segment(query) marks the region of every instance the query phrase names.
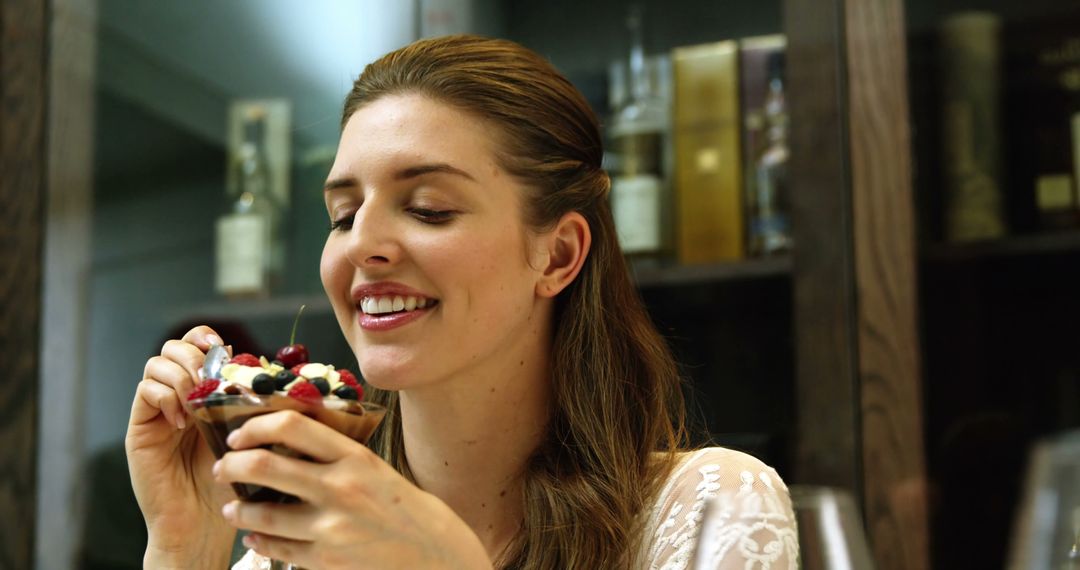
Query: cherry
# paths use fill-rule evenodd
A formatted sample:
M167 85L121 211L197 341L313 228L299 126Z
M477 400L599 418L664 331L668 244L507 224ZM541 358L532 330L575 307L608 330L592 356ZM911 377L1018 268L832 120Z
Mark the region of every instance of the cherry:
M309 363L309 355L308 351L304 345L295 343L295 338L296 330L300 316L306 305L302 305L299 310L294 322L290 338L290 344L278 350L274 358L281 362L285 368L290 369L298 365Z
M293 344L277 350L276 359L282 362L285 368L292 368L298 365L309 363L309 353L305 346L301 344Z

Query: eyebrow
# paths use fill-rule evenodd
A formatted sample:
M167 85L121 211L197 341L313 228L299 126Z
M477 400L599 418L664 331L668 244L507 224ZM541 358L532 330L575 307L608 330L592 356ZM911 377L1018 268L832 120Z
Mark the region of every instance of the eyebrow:
M466 172L450 165L445 163L433 163L414 166L403 169L395 173L393 178L397 181L406 180L429 174L448 174L462 177L468 180L475 182L475 178ZM344 188L352 188L358 186L358 182L356 178L351 176L347 176L328 180L324 186L324 191L329 191Z
M449 174L459 176L475 182L475 180L471 175L464 171L445 163L434 163L415 166L404 169L395 174L395 180L403 180L433 173Z

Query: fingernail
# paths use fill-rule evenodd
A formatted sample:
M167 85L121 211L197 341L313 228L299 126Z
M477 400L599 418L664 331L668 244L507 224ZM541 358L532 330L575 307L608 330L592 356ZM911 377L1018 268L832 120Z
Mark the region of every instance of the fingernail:
M183 412L180 412L176 418L176 422L178 430L182 430L186 428L186 422L183 415Z
M235 444L239 437L238 435L238 431L232 431L227 437L226 442L229 447L233 448Z
M213 464L212 470L212 474L216 477L219 473L221 469L221 461L219 460Z
M255 548L257 543L256 539L255 539L254 535L249 534L244 536L242 540L243 545L248 548Z
M222 513L225 518L230 520L234 518L236 511L237 507L235 501L230 501L224 505L222 509Z
M223 341L216 335L211 334L205 337L205 341L210 345L223 345Z

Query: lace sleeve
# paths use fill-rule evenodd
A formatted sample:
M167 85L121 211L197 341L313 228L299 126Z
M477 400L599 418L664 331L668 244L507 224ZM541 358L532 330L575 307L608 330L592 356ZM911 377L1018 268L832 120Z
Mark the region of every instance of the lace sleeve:
M798 566L798 545L794 514L786 486L774 470L752 456L732 450L714 447L703 449L688 455L670 476L650 515L644 560L649 570L689 570L694 558L706 503L714 498L715 517L709 527L709 547L697 555L702 558L697 567L713 570L796 570Z
M271 562L269 558L264 557L249 549L241 559L232 566L231 570L271 570Z

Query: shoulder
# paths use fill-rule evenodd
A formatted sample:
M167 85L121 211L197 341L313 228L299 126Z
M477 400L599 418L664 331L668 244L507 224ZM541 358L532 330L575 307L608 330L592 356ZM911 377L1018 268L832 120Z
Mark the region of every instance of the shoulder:
M784 483L774 469L755 457L746 453L722 447L709 447L692 451L684 452L680 458L678 465L669 476L668 483L677 485L681 483L695 483L698 478L710 479L716 477L725 482L744 484L748 478L760 479L767 486L778 486L786 492Z
M650 546L646 558L651 568L679 569L688 567L697 544L706 508L721 508L727 537L747 534L742 538L754 540L764 538L758 531L767 527L772 539L779 538L784 547L780 551L798 547L794 533L794 519L787 487L782 479L773 468L749 454L721 447L711 447L684 453L668 477L648 516L646 542ZM788 568L783 563L772 568Z
M694 505L715 497L754 494L789 504L788 490L782 478L774 469L754 456L736 450L720 447L709 447L683 453L657 498L656 507L660 510L676 501L686 502L693 499Z

